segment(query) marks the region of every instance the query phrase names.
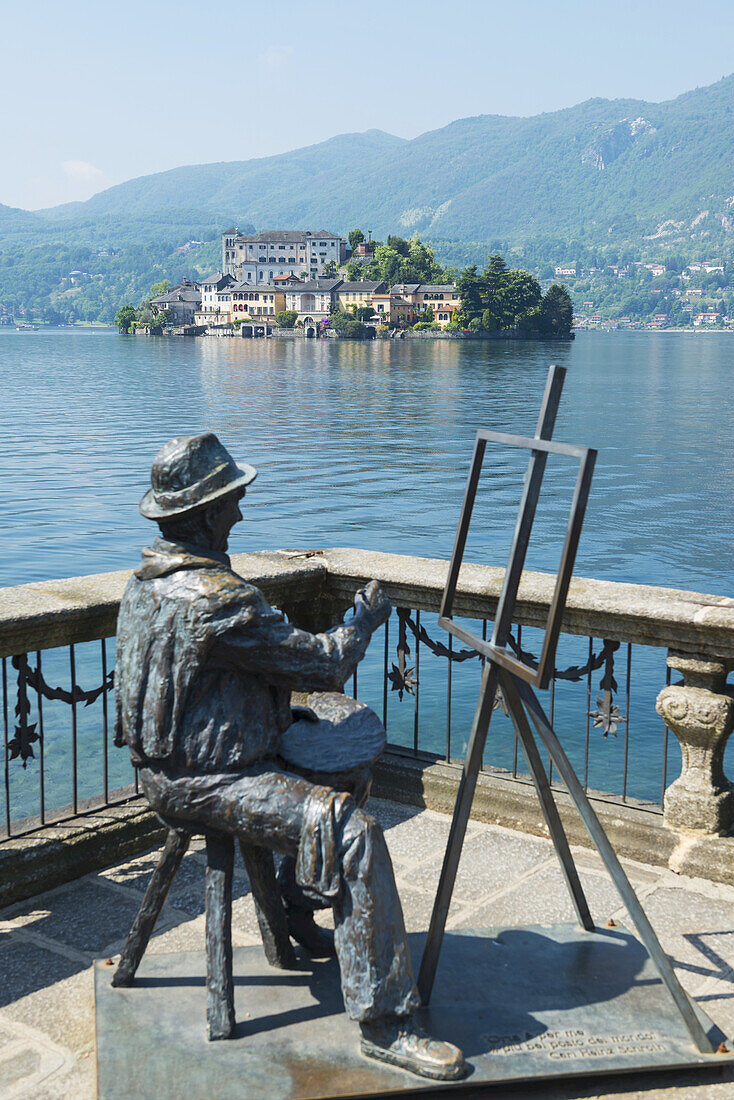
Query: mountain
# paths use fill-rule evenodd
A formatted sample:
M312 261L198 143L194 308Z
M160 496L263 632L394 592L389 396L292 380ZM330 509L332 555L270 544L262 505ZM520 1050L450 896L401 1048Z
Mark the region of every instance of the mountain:
M43 268L43 255L54 250L60 264L82 265L108 248L126 254L131 292L141 278L179 257L165 272L172 278L216 265L218 235L231 224L271 227L325 227L344 234L357 224L377 237L418 232L450 260L465 253L470 242L500 241L504 247L533 249L546 240L579 248L692 249L703 243L722 254L734 239L734 75L666 102L593 99L570 108L525 118L484 115L462 119L408 141L377 130L337 136L325 142L267 158L183 167L118 184L86 201L30 213L0 206L0 252L34 249L36 270ZM211 243L182 263L178 249L189 239ZM0 255L0 304L12 282ZM108 264L94 262L103 279Z
M81 217L124 216L210 211L227 213L230 217L252 208L261 212L262 216L293 219L305 188L323 209L330 211L329 196L341 187L345 168L357 173L370 170L388 160L397 148L407 144L406 140L379 130L369 130L364 133L344 134L315 145L270 157L238 162L224 162L179 168L135 179L105 190L83 203L73 203L40 212L45 218L75 220Z
M89 200L38 213L43 220L76 223L107 217L127 220L153 215L180 222L206 214L249 222L258 226L322 224L343 232L355 224L368 224L375 235L414 230L442 238L524 240L538 234L554 236L625 233L637 227L647 233L667 219L690 221L706 209L724 205L734 190L734 75L713 85L687 93L667 103L593 99L571 108L527 118L484 115L463 119L408 141L379 131L342 135L313 146L262 159L185 167L133 180L104 191Z

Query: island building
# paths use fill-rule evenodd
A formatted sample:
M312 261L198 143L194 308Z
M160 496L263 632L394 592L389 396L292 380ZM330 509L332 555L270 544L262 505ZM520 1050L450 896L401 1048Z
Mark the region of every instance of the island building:
M237 281L232 275L218 272L213 275L201 281L201 301L200 308L196 311L194 321L197 326L205 326L229 323L230 303L230 291Z
M184 279L182 282L165 293L157 296L151 300L151 308L154 315L164 311L169 313L171 323L175 325L187 325L195 323L195 314L201 309L202 301L202 293L200 283Z
M372 321L394 327L412 324L425 318L429 307L433 309L433 321L443 327L449 323L455 310L461 307L457 288L451 284L400 284L388 289L384 281L348 281L338 278L318 277L304 281L289 273L273 277L272 281L256 283L218 272L200 283L201 302L194 315L194 324L210 328L219 328L230 325L235 321L264 320L274 324L277 313L283 310L296 311L296 326L312 333L327 320L335 309L346 311L367 307L373 310Z
M287 286L285 290L286 310L295 310L297 314L296 324L303 325L305 330L313 329L322 321L328 319L335 300L336 292L342 284L342 279L317 278L300 284Z
M276 313L286 309L286 292L283 286L275 283L271 284L258 284L257 289L247 282L238 282L231 289L231 320L267 320L274 324Z
M346 256L347 240L325 230L270 230L251 235L240 234L236 229L230 229L222 236L222 272L234 276L239 281L254 284L271 281L278 276L291 275L301 278L313 279L323 275L326 265L332 263L338 265Z
M353 307L360 308L373 307L373 294L385 292L386 286L385 281L348 281L344 280L335 290L336 301L340 309L346 312L350 311Z
M384 323L392 326L415 323L424 319L429 308L433 310L433 321L443 327L450 323L454 312L460 308L460 298L456 287L452 284L395 284L388 290L373 294L373 303L376 313L382 318Z

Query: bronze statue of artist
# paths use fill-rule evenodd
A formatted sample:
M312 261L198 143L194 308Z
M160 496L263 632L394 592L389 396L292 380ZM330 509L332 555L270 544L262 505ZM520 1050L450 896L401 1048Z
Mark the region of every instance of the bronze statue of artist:
M357 805L366 798L367 783L350 793L310 782L286 769L278 759L279 740L292 721L291 690L340 690L366 651L372 633L389 617L391 606L375 581L356 594L354 618L323 633L312 634L290 626L283 614L269 605L260 591L233 572L226 552L231 528L242 519L239 503L257 472L250 465L237 465L213 433L173 439L161 449L152 466L151 485L139 509L161 529L126 588L118 621L116 678L117 740L128 744L148 801L161 815L204 824L286 856L280 878L291 934L316 955L329 949L310 909L321 904L334 909L334 949L339 962L346 1012L361 1025L363 1053L420 1074L443 1080L463 1077L467 1069L459 1048L423 1035L411 1019L419 1003L392 865L380 826Z

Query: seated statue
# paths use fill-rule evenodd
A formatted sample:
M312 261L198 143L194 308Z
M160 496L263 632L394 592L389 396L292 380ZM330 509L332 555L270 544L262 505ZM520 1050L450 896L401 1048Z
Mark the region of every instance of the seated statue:
M257 470L235 461L213 433L171 439L152 463L151 487L141 501L140 511L161 529L126 588L118 620L116 678L116 741L128 744L143 790L153 809L166 818L203 825L284 856L279 875L290 935L317 955L334 950L339 963L345 1009L360 1027L362 1053L435 1080L462 1078L468 1070L459 1048L425 1035L413 1018L419 1002L392 865L380 826L363 809L369 782L359 782L351 792L309 781L279 760L279 743L293 721L291 690L340 691L363 656L374 631L388 619L392 607L375 580L356 595L354 617L324 633L313 634L296 628L254 588L232 570L227 552L229 531L242 517L239 504ZM334 918L333 944L313 919L314 907L331 907Z

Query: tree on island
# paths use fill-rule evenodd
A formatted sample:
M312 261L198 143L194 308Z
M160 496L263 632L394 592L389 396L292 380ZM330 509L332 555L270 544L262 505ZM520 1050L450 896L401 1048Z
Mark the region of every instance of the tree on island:
M350 263L347 268L349 279L355 281L362 280L385 281L390 287L396 283L436 283L450 281L453 273L445 270L436 260L432 249L421 241L416 232L410 240L390 235L386 243L376 242L374 254L367 264L361 265Z
M297 311L293 310L281 310L276 313L275 317L277 326L286 329L290 329L294 328L297 318Z
M462 271L457 281L457 289L461 304L461 313L467 327L471 321L477 317L481 318L484 308L482 299L483 295L483 287L482 280L478 275L476 265L471 265Z
M348 232L349 245L352 252L356 249L357 245L365 241L365 235L361 229L356 228Z
M540 326L540 333L545 336L566 337L571 333L573 319L573 304L570 296L564 286L553 284L543 297L539 306Z
M150 299L154 298L167 293L172 287L170 280L166 279L154 284L150 287Z
M118 328L121 333L127 334L137 319L137 310L130 302L120 308L116 313L114 319L114 323Z
M330 321L331 326L338 334L341 338L362 339L365 335L365 325L352 314L341 310L336 310L331 314Z

